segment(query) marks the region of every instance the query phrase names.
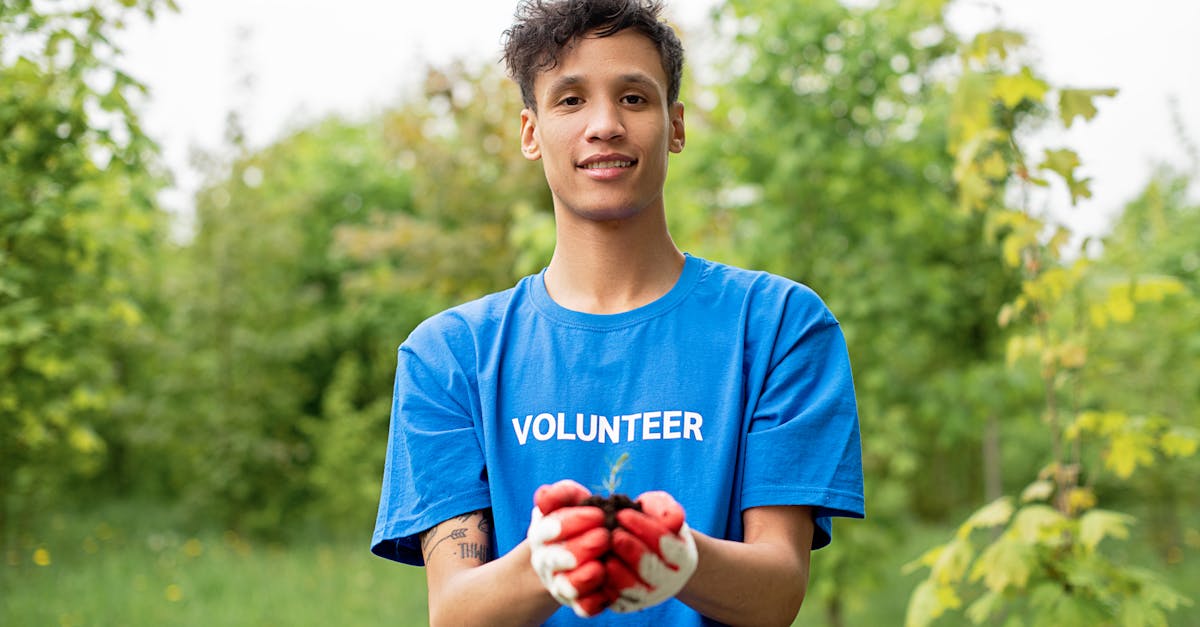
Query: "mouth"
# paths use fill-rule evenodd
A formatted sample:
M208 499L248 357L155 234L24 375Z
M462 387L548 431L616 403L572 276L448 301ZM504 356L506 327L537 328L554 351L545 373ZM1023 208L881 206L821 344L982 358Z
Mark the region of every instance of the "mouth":
M632 168L638 164L638 160L628 155L617 153L608 153L606 154L595 154L585 159L578 163L577 167L583 170L596 172L597 171L606 171L615 172Z
M624 169L632 167L637 161L615 160L608 160L582 164L579 167L586 170L619 169Z

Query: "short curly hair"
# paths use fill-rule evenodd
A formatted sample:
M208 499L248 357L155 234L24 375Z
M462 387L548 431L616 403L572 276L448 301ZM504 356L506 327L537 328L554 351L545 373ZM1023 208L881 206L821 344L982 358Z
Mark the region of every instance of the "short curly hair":
M674 30L659 18L663 8L661 0L522 0L515 11L513 26L504 33L504 60L510 76L519 86L524 106L536 111L536 100L533 87L537 74L553 69L557 65L563 52L573 41L590 33L605 38L631 27L651 40L659 51L663 68L668 80L667 90L668 104L678 101L683 67L683 47Z

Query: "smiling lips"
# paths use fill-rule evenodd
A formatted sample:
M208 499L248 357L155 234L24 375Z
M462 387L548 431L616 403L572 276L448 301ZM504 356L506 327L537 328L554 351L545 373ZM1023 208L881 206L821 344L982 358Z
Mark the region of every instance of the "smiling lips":
M586 175L595 180L609 180L618 178L627 170L637 164L636 160L623 155L598 155L582 162L578 166Z
M627 168L632 166L634 162L632 161L622 161L615 160L611 161L601 161L582 165L581 167L585 169L600 169L623 168Z

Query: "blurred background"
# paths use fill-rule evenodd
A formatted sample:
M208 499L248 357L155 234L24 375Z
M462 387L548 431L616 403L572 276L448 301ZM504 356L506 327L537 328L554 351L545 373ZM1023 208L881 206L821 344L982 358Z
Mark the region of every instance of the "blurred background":
M423 571L370 556L397 345L425 317L541 270L553 248L553 222L542 172L518 151L519 95L496 61L513 2L405 3L342 1L335 12L314 3L140 0L2 0L0 12L0 623L16 625L426 624ZM1200 423L1200 84L1200 5L1183 0L1119 3L937 0L688 0L669 8L690 56L681 98L687 105L689 148L672 160L666 200L674 238L689 253L792 277L817 289L843 324L854 364L867 472L868 520L839 522L833 545L814 554L812 584L798 623L823 625L1026 624L1200 625L1200 465L1196 452Z

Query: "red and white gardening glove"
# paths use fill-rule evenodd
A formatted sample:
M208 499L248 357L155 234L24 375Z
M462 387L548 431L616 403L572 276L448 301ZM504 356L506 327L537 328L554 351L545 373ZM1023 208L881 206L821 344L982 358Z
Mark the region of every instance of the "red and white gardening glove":
M563 480L554 484L541 486L535 493L530 525L527 536L531 549L531 563L543 585L559 603L570 608L580 617L590 617L601 613L610 603L602 588L605 578L604 563L600 560L611 548L611 533L605 526L605 514L599 507L578 505L592 494L581 485L571 480Z
M662 491L645 492L636 499L643 511L624 509L617 512L618 527L612 533L613 552L618 559L609 559L606 564L606 576L605 591L612 603L611 608L618 612L632 612L656 605L676 595L691 577L697 565L697 550L682 507L672 496Z

